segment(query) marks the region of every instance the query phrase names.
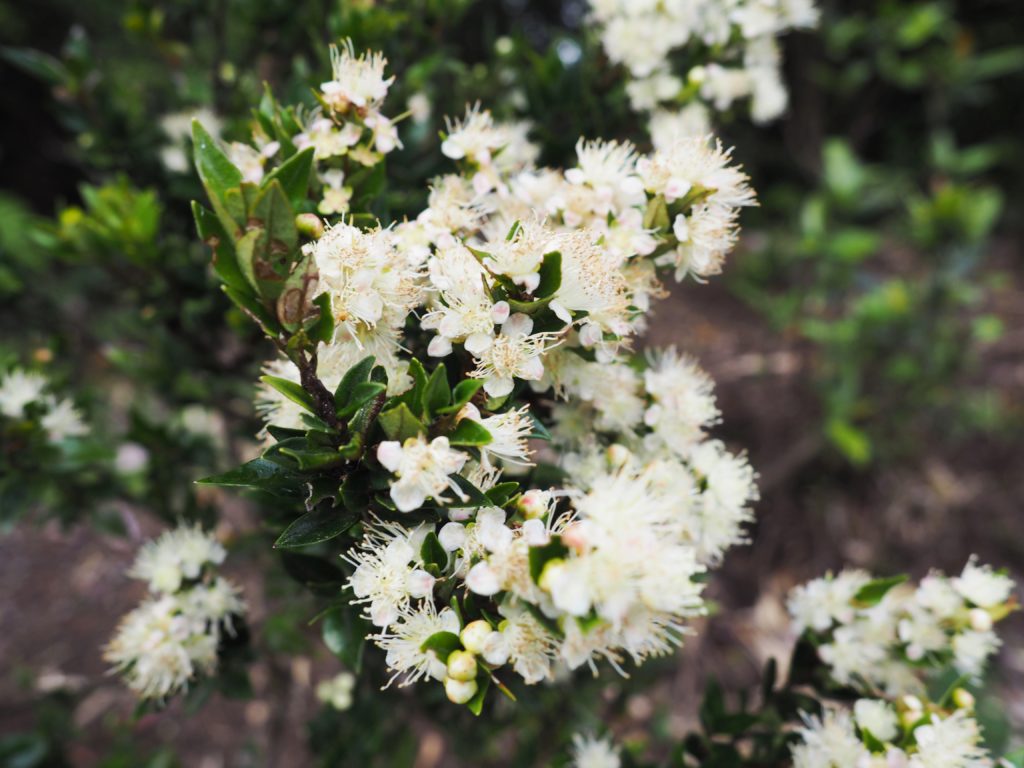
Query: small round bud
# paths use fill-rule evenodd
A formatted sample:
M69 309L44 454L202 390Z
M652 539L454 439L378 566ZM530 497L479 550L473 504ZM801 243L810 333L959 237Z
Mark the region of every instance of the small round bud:
M971 628L979 632L986 632L992 629L993 623L992 617L987 610L980 608L975 608L970 610L969 615L969 620Z
M545 564L540 576L538 583L541 588L546 591L550 591L552 579L555 579L563 570L565 566L564 560L560 558L553 558Z
M460 639L464 647L470 652L474 654L481 654L488 638L494 631L488 622L484 620L476 620L466 625L462 630L460 634Z
M476 678L477 670L477 664L475 656L471 652L463 650L455 650L449 656L447 662L447 673L449 678L460 681L470 681Z
M960 709L973 710L975 703L975 697L967 690L963 688L958 688L953 692L952 699L953 703Z
M702 84L706 77L706 69L702 66L695 66L688 72L688 79L690 83L697 84Z
M451 702L458 704L464 704L471 700L476 693L478 687L475 680L462 681L449 677L444 681L445 691L448 698Z
M522 494L517 503L518 508L527 520L544 518L548 514L550 498L551 498L550 492L535 489L531 489Z
M324 234L324 225L322 221L316 214L310 213L302 213L295 216L295 225L301 235L311 239L318 239Z

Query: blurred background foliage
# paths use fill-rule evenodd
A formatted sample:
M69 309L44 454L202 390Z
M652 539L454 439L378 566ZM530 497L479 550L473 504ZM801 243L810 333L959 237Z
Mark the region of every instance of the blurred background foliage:
M425 204L427 181L449 167L437 148L444 121L478 100L502 119L529 119L546 164L570 163L578 136L626 138L648 148L646 126L628 107L622 72L603 57L583 0L107 0L95 2L0 0L0 367L41 370L83 408L93 432L61 449L0 434L0 522L91 519L107 530L124 531L134 510L163 519L223 520L223 498L196 490L191 482L252 453L258 426L251 407L252 384L269 350L215 286L206 248L195 239L188 200L201 197L180 115L200 110L215 117L226 140L245 138L266 81L283 104L304 100L329 70L327 43L351 36L357 48L383 49L398 79L388 98L388 114L402 113L424 94L430 107L428 119L401 123L404 148L390 156L387 207L394 219L414 215ZM850 495L859 498L871 526L872 487L885 494L904 480L892 468L932 463L933 455L994 457L996 473L1020 460L1021 372L1000 362L1022 352L1020 220L1013 215L1024 202L1024 7L1016 0L824 0L821 29L785 39L790 114L773 126L752 126L742 113L721 115L718 128L752 177L762 205L744 219L745 239L713 301L749 308L736 332L742 353L792 349L802 362L787 387L798 396L729 408L738 396L723 382L727 438L757 454L763 431L786 417L799 455L766 475L764 516L800 504L795 522L840 515ZM629 681L581 678L572 687L546 689L469 726L466 713L400 691L372 692L383 672L365 675L353 709L342 715L323 708L303 733L273 733L274 749L309 748L319 764L404 765L424 758L426 712L457 764L554 765L571 731L603 720L629 724L646 705L634 692L674 676L675 660L648 665ZM83 753L105 766L178 764L152 732L133 741L131 728L115 718L87 738L69 715L92 689L38 696L27 681L20 689L37 710L22 712L16 732L0 740L0 764L26 766L78 764ZM270 607L254 646L276 680L295 654L314 654L322 642L349 668L364 663L351 641L360 630L326 619L310 632L300 628L329 603L277 573L264 588ZM782 515L761 524L767 552L758 569L723 579L723 605L751 605L752 578L770 579L781 560L800 558L801 533L780 544L771 533L794 522ZM670 684L654 714L645 713L645 745L672 743L675 686ZM991 549L1005 560L1024 555L1019 531L993 520ZM269 537L258 526L233 546L267 571ZM268 749L239 741L231 764L262 764ZM864 563L884 567L902 552L880 545ZM1006 733L1005 718L994 705L989 734ZM751 414L789 408L765 426ZM787 452L777 437L763 453ZM847 524L821 533L843 539ZM744 346L768 338L764 351Z

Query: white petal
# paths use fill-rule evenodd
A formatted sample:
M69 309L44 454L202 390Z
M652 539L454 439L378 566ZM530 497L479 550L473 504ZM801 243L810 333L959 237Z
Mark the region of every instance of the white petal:
M452 353L452 345L450 340L443 336L438 335L433 338L429 344L427 352L430 357L445 357Z
M496 398L508 395L513 390L514 382L510 376L504 378L490 378L485 381L483 388L488 395Z
M399 481L391 486L390 495L398 510L402 512L409 512L421 507L426 498L426 495L420 486L414 483Z
M483 333L474 333L467 337L464 344L466 350L475 356L479 357L488 349L492 346L493 338L489 334Z
M465 526L457 522L450 522L442 526L438 534L438 538L443 548L448 552L452 552L461 548L465 543L467 535Z
M381 465L391 472L396 472L400 465L403 452L401 444L397 441L384 441L379 444L377 451L377 458Z
M522 313L518 313L510 316L508 320L503 324L502 334L513 337L527 336L532 332L534 325L532 318Z
M499 301L492 306L491 316L494 322L499 325L504 323L509 317L511 312L509 303L506 301Z
M407 585L410 595L415 598L425 598L432 594L436 580L432 575L422 569L417 569L410 572L408 578Z
M480 562L472 567L466 577L466 584L469 589L475 593L484 596L490 596L499 592L501 587L497 577L486 562Z

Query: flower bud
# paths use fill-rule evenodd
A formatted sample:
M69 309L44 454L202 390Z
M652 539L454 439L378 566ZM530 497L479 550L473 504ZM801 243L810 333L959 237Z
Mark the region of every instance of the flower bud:
M477 685L476 680L462 681L449 677L444 682L446 694L450 701L457 704L464 704L471 700L477 691Z
M975 702L975 697L967 690L963 688L958 688L953 692L952 699L953 703L960 709L971 710L974 708Z
M465 650L455 650L449 656L447 662L447 674L450 679L466 682L475 679L477 672L477 664L476 659L473 653Z
M484 620L476 620L466 625L462 630L460 634L460 639L464 647L470 652L478 655L483 653L484 646L488 638L494 631L488 622Z
M978 608L970 609L969 616L969 620L971 628L979 632L986 632L992 629L993 623L991 615L984 609Z
M300 213L295 218L295 225L300 234L311 239L318 239L324 234L324 225L322 221L316 214L310 213Z
M550 492L535 489L531 489L522 494L517 503L519 510L526 519L539 519L547 516L550 497Z

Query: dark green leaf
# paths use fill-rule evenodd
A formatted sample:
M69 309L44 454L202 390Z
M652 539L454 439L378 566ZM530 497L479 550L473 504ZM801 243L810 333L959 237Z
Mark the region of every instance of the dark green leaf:
M907 581L908 578L905 574L892 577L872 580L863 586L857 593L854 598L854 602L861 607L871 607L877 605L891 589Z
M405 402L401 402L396 406L381 413L378 420L388 439L402 441L426 433L425 427L413 413Z
M474 715L479 716L481 713L488 689L491 681L489 676L482 674L477 679L478 689L475 695L467 702L466 706Z
M289 399L305 408L314 414L316 410L312 397L298 383L278 377L268 375L260 376L260 380L279 392Z
M336 594L341 588L345 580L345 574L337 567L323 558L295 553L287 550L280 550L283 565L287 573L294 579L308 588L320 594Z
M440 661L447 662L448 656L453 652L462 648L462 645L458 635L451 632L441 631L430 636L421 644L421 651L433 651Z
M464 418L458 422L455 428L447 437L452 446L482 446L491 443L493 438L488 430L479 423L469 418Z
M424 413L426 420L430 421L434 415L451 403L451 392L449 388L445 364L441 363L433 371L426 385L423 395L422 413Z
M533 293L536 298L541 299L551 298L561 286L562 257L560 252L554 251L544 255L539 271L540 279L537 288Z
M357 514L346 510L332 509L329 504L321 504L319 508L313 510L301 516L290 524L274 543L274 548L292 548L308 546L333 539L353 526L361 517Z
M443 571L447 567L448 559L448 553L441 545L435 532L430 532L424 539L420 553L423 563L427 565L435 565Z
M283 191L294 208L298 208L306 199L309 183L310 174L313 162L314 147L307 147L292 156L270 173L263 179L262 186L266 186L273 181L279 182Z
M380 395L386 392L386 385L381 383L368 381L362 381L350 390L350 396L347 404L336 412L339 419L345 419L352 415L370 401Z
M452 392L453 397L451 405L438 410L437 413L443 415L457 412L470 401L483 385L483 379L464 379L457 384Z

